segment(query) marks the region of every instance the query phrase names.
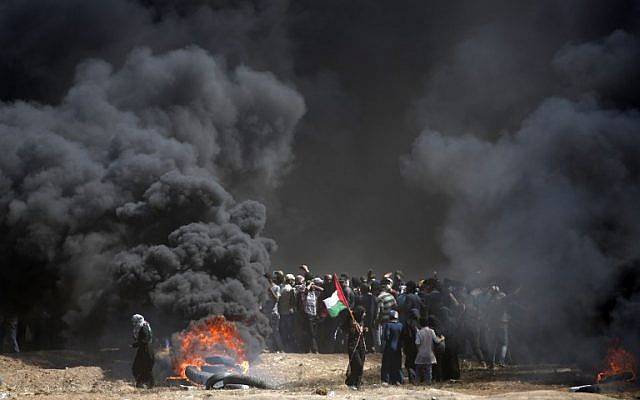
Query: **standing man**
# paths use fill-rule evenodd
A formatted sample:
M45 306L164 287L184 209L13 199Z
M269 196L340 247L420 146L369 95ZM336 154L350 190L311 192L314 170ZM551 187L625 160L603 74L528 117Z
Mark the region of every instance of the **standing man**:
M365 339L364 335L366 331L366 327L364 327L363 323L366 313L365 309L361 306L356 306L353 312L354 319L348 318L345 320L347 325L344 329L348 334L347 347L348 348L349 362L345 384L350 388L356 390L360 388L361 384L366 353Z
M329 317L324 303L321 307L323 314L323 318L319 325L318 333L320 340L320 351L323 353L333 353L335 350L335 333L337 329L337 319ZM323 290L321 297L323 301L331 296L335 290L335 284L333 281L333 276L330 274L325 274L323 281Z
M293 352L295 349L295 338L293 333L294 329L295 295L293 285L295 281L295 277L291 274L287 274L283 283L280 288L280 298L278 302L278 311L280 318L280 332L285 352Z
M415 282L410 280L406 283L405 292L398 296L398 304L399 318L400 322L404 324L404 323L410 315L410 310L414 309L418 309L420 312L421 304L421 300L416 292L417 286Z
M383 383L394 385L399 385L403 383L402 362L402 352L401 343L402 325L398 320L398 312L392 309L389 313L389 321L383 325L382 334L382 345L383 351L381 371L381 379Z
M424 382L427 384L431 384L432 380L432 366L437 363L434 351L434 346L443 343L445 339L444 336L436 336L435 331L426 324L426 321L422 320L423 326L418 332L415 343L418 347L418 353L415 362L419 382Z
M489 351L491 355L490 365L492 368L496 366L504 367L508 348L508 326L510 317L507 311L506 302L507 295L496 285L492 285L489 289L489 303L487 309L487 317L489 329L488 340L489 338Z
M388 286L381 286L379 294L377 296L377 310L376 315L378 316L377 321L377 327L379 338L383 327L389 320L391 310L396 310L397 304L395 297L388 291Z
M405 367L407 371L408 378L410 383L416 384L416 367L417 347L416 342L417 334L420 328L419 322L420 314L418 309L414 308L410 310L407 320L403 323L402 340L403 348L405 359Z
M132 371L134 376L136 387L141 388L152 388L154 384L152 371L154 363L154 357L151 349L152 337L152 331L150 326L141 314L135 314L132 317L134 343L130 346L137 349L134 361L132 367Z
M324 290L322 286L323 283L321 278L315 277L307 286L304 295L304 315L306 327L306 337L304 341L305 347L301 350L304 352L309 352L318 353L318 319L319 303L322 291Z
M372 351L374 344L374 323L377 305L376 298L371 291L371 286L366 282L362 282L360 285L360 295L356 300L356 305L364 308L365 312L363 323L366 329L365 336L368 351Z
M295 275L294 296L295 300L294 311L294 336L296 344L295 352L303 353L307 352L306 348L307 348L308 335L309 335L305 310L305 299L307 286L306 285L304 275Z
M278 311L278 304L280 297L280 286L274 282L277 280L281 280L282 271L274 271L273 277L268 274L265 275L268 281L267 296L266 302L263 306L263 312L269 319L272 332L270 337L269 346L271 351L276 352L283 351L283 346L280 334L279 323L280 325L280 317Z

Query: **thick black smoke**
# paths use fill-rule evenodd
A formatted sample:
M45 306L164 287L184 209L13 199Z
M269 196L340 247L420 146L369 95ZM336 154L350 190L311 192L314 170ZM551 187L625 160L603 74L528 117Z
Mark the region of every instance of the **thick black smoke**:
M583 269L622 264L625 272L636 266L624 245L632 235L617 212L608 220L601 209L620 198L624 208L631 192L621 188L616 195L603 181L634 182L633 142L624 145L625 132L610 134L611 124L634 125L638 107L637 2L629 0L505 1L313 1L207 0L189 1L8 0L0 5L0 96L4 102L2 124L18 132L62 130L73 140L35 139L16 133L1 141L8 160L2 160L2 235L6 268L25 290L12 304L50 303L64 294L82 306L68 321L79 321L90 311L113 307L122 298L98 282L106 271L115 271L122 285L148 299L153 310L166 305L192 310L191 303L171 302L174 293L189 291L201 270L180 271L170 287L153 283L166 281L172 266L200 265L184 255L181 227L192 222L190 238L205 238L227 223L240 228L259 249L264 216L255 204L234 215L232 197L257 199L267 206L270 218L263 235L276 237L281 248L272 258L285 269L304 261L318 270L362 273L371 266L387 270L398 268L417 278L448 267L467 273L473 253L492 260L483 240L466 249L470 235L480 235L514 211L573 213L552 219L561 239L568 240L563 229L576 229L578 242L595 255ZM213 87L190 80L175 82L155 64L203 53L191 45L213 54L223 82L214 111L187 96ZM633 285L606 283L606 278L628 283L625 273L588 271L574 279L588 287L585 278L602 276L602 285L623 296L602 295L606 302L588 312L605 314L610 324L628 325L634 297ZM48 194L24 184L15 176L49 176L52 168L26 167L27 159L35 165L64 165ZM563 189L584 207L600 204L600 212L543 203L547 193L535 179L553 175L550 199L564 200ZM568 151L572 144L605 150L594 161L614 160L613 165L575 173L588 159ZM510 248L508 256L519 260L550 250L549 258L563 258L564 247L550 248ZM280 81L296 86L308 110L292 132L302 113L301 99L289 90L279 95ZM456 231L468 202L478 211L461 233ZM93 101L102 81L110 81L106 100ZM420 134L408 165L397 162ZM537 157L538 169L513 158L522 155ZM236 119L228 120L226 98L239 110ZM407 185L406 177L432 186L426 194L416 185ZM506 274L507 259L494 266L477 266ZM29 139L34 143L18 157L15 147ZM565 185L543 160L547 151ZM526 204L511 204L528 198L522 191L541 194ZM185 60L183 74L199 73ZM137 61L147 69L127 75ZM12 204L19 192L35 194ZM122 158L117 166L103 163L111 157ZM625 179L616 174L616 162L626 171ZM236 236L224 234L227 250ZM503 171L484 187L480 181ZM598 120L603 132L587 129ZM573 137L562 128L587 133ZM28 213L40 201L42 211ZM453 256L453 243L464 252ZM244 265L245 257L228 257ZM563 271L577 271L575 263ZM36 101L38 105L11 102Z
M599 41L567 46L561 49L553 59L553 64L561 74L569 79L570 92L583 94L574 98L552 97L544 100L520 125L517 130L490 140L469 134L452 136L428 129L420 135L403 165L406 177L429 191L446 195L450 200L450 208L442 234L442 247L454 270L463 277L481 269L485 279L507 280L524 288L522 300L532 316L531 327L537 334L548 335L547 351L559 359L567 355L586 358L599 356L598 349L575 339L606 334L618 336L639 350L638 334L637 293L623 293L616 283L622 273L640 259L640 212L637 206L640 202L640 111L636 108L615 108L614 104L629 104L632 94L623 87L625 82L631 91L637 83L640 59L640 48L636 37L620 30ZM602 305L612 298L621 297L608 311L616 316L616 323L610 327L603 326Z
M294 164L275 192L255 181L246 184L241 174L224 186L235 194L258 199L267 205L271 218L267 229L282 245L274 260L281 265L295 265L305 261L318 269L363 272L370 266L387 269L398 267L415 273L436 267L445 260L436 240L447 204L441 196L431 196L426 203L418 191L404 184L397 163L427 122L432 129L494 137L504 131L512 131L544 99L564 86L550 60L567 43L582 43L603 37L618 29L633 29L639 12L634 1L618 0L605 3L598 0L539 1L524 3L501 0L452 2L435 0L364 1L318 1L202 0L186 2L167 0L127 0L101 1L9 0L0 7L0 72L5 79L0 86L0 98L37 100L57 103L70 85L76 65L89 57L99 57L118 67L135 46L147 46L157 53L195 44L226 60L232 68L242 63L256 70L270 70L281 80L294 82L309 107L293 146Z
M288 44L280 23L287 3L281 0L271 1L202 0L185 2L168 0L116 0L108 2L97 0L73 0L61 2L54 0L7 0L0 5L0 74L5 78L0 88L0 100L19 99L58 102L65 94L73 81L76 66L88 58L99 58L118 66L123 62L133 48L142 46L151 48L155 52L163 52L196 44L235 65L245 63L259 70L267 69L280 75L290 69L290 59L287 55Z
M306 109L302 97L267 72L257 72L245 66L230 69L201 48L193 47L157 54L146 48L134 49L119 69L102 60L89 60L79 65L73 85L57 106L18 101L0 106L2 204L3 258L7 260L2 269L4 311L22 313L54 307L65 309L64 320L73 328L125 319L128 311L163 313L156 321L169 325L218 313L253 326L256 333L264 333L264 321L257 311L265 283L262 276L268 269L275 242L260 236L266 221L266 207L254 201L238 202L221 186L237 174L265 185L274 184L290 160L294 128Z
M296 80L308 106L308 112L302 122L294 147L295 167L279 189L277 199L282 208L277 218L272 218L267 229L277 237L281 248L273 261L287 265L305 262L321 270L335 270L363 274L372 266L379 270L401 269L416 277L423 277L432 270L445 268L446 260L438 242L449 200L438 194L426 196L403 181L398 161L425 126L450 134L466 133L492 138L513 130L546 98L564 91L568 84L551 62L557 52L569 43L583 43L606 37L617 29L633 29L638 13L635 2L561 1L514 2L502 1L349 1L330 0L321 2L301 0L291 4L287 20ZM277 209L267 202L272 217Z

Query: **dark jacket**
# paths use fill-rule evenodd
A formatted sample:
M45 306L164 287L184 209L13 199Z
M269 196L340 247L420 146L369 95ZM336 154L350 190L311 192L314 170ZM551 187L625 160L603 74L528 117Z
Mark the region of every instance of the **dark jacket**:
M422 302L418 294L414 293L407 293L399 296L398 301L398 309L400 320L403 324L409 316L410 310L415 309L419 310L422 306Z
M409 357L412 355L414 359L417 352L415 341L417 332L420 328L418 321L419 317L420 317L418 309L415 308L410 310L409 315L407 321L403 325L402 335L401 339L403 344L403 349L407 357Z
M145 383L149 385L153 385L153 378L152 371L154 364L154 356L151 348L152 336L152 332L149 325L145 323L138 332L137 338L132 347L137 348L135 358L132 367L134 377L137 385Z
M396 322L391 321L384 324L383 327L381 339L383 344L384 352L390 351L395 352L401 350L401 338L403 326L400 322L394 321Z
M377 306L376 298L373 294L369 293L364 293L356 298L356 306L362 306L366 311L366 315L364 321L364 325L368 327L372 327L376 316Z

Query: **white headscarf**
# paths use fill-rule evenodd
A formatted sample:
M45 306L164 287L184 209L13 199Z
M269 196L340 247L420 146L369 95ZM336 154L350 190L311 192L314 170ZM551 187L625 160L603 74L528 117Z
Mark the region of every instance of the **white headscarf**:
M135 314L132 316L133 332L133 336L136 341L138 338L138 334L140 330L144 325L148 325L143 316L139 314Z

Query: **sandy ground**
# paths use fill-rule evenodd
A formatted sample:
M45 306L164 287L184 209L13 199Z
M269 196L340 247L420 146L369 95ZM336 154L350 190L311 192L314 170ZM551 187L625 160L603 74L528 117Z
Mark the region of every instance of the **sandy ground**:
M606 395L572 393L567 390L569 386L588 382L591 378L572 368L556 366L514 366L494 371L485 370L463 362L463 375L460 381L435 384L431 387L416 387L409 385L398 387L384 387L379 384L380 355L372 355L367 358L363 390L351 391L343 383L347 355L273 354L264 353L251 367L250 373L266 378L280 386L278 390L231 390L207 391L201 388L191 388L187 390L177 387L162 386L149 390L132 388L129 369L132 356L130 352L113 349L90 354L71 351L59 351L24 353L18 356L0 356L0 398L53 399L167 399L232 399L241 398L264 399L318 399L322 398L343 399L478 399L483 398L510 399L598 399L611 398L640 399L639 387L619 384L608 388Z

